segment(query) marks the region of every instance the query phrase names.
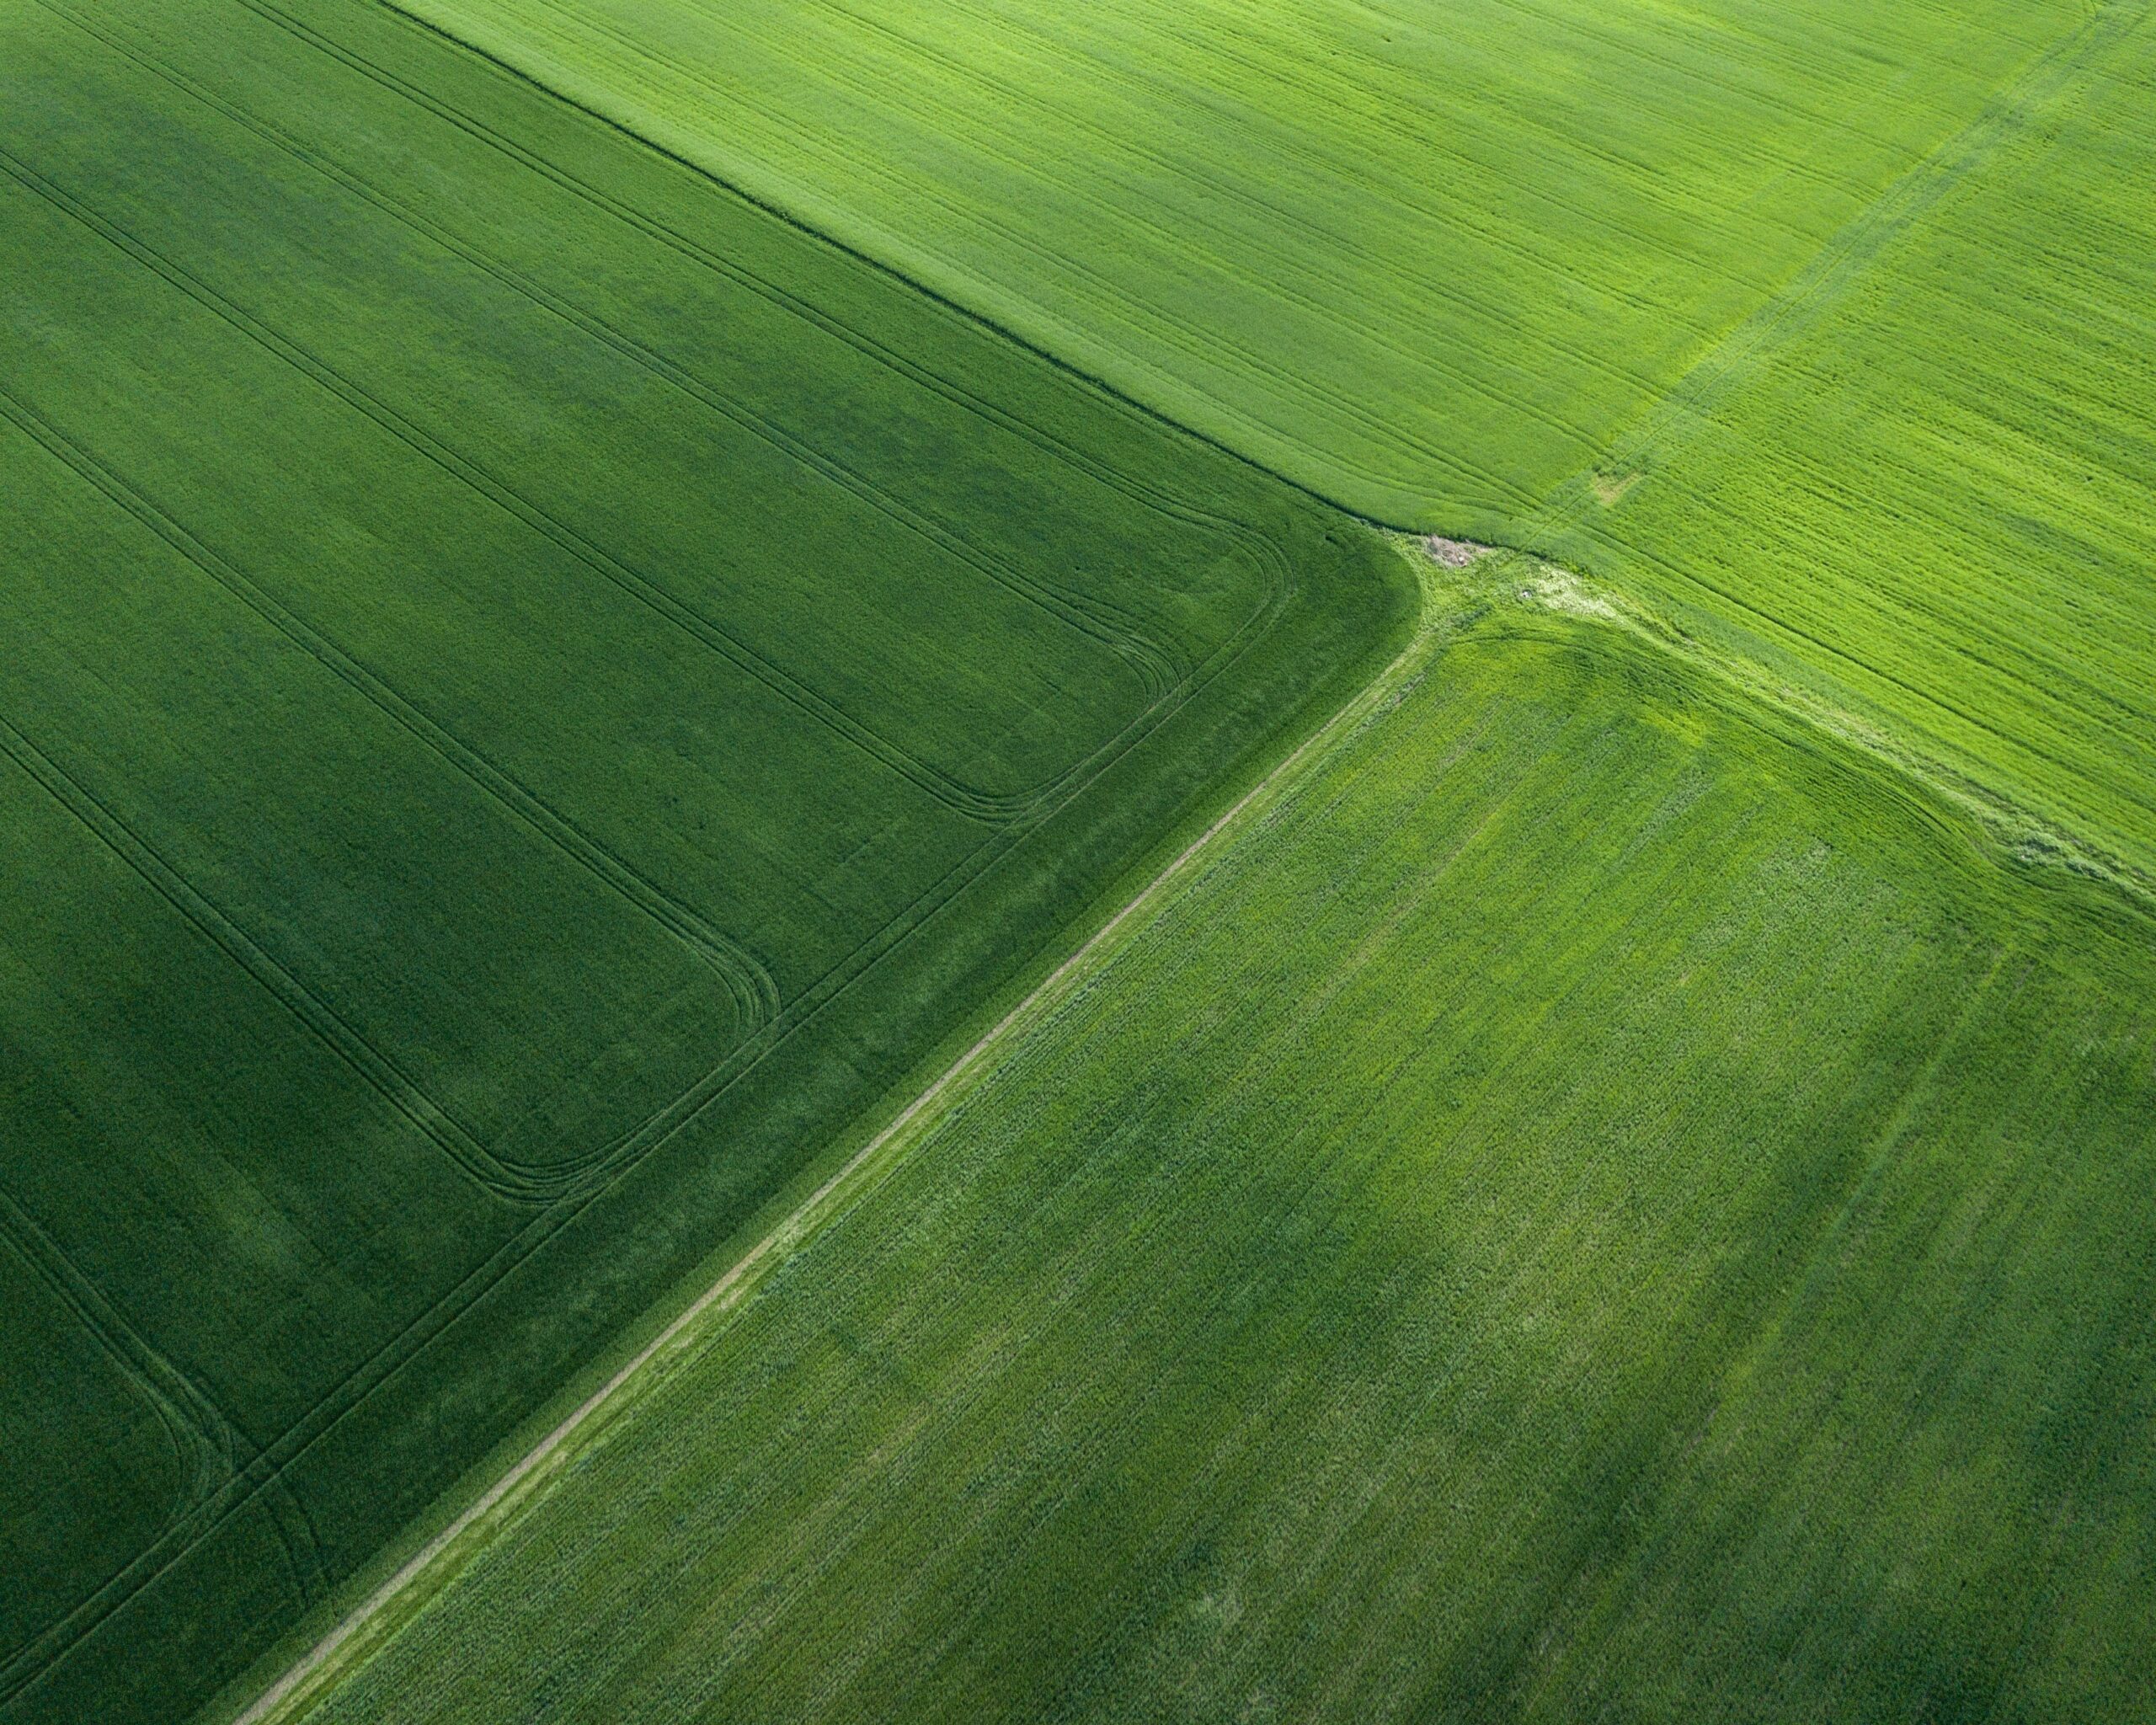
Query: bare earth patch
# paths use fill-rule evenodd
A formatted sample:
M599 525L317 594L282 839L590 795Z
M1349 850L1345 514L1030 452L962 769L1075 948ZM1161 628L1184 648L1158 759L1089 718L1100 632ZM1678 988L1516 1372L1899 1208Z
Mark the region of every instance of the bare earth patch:
M1426 552L1436 562L1445 568L1460 569L1466 567L1489 551L1490 547L1476 542L1448 538L1435 533L1427 537L1423 542Z

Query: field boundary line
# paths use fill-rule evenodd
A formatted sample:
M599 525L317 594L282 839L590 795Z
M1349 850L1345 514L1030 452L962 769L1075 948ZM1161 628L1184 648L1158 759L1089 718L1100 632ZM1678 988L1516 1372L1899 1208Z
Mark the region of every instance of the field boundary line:
M1972 826L2033 882L2063 876L2105 889L2139 916L2156 916L2156 885L2147 873L1996 787L1927 752L1919 742L1854 708L1785 681L1741 650L1716 646L1689 633L1665 612L1608 580L1587 576L1561 561L1510 547L1492 547L1482 560L1486 578L1500 588L1518 588L1523 602L1598 621L1686 666L1742 699L1855 752L1866 766Z
M1200 442L1244 469L1260 474L1334 511L1359 520L1370 519L1315 484L1285 473L1217 435L1190 425L1027 335L997 317L973 308L941 289L704 164L463 37L409 8L404 0L373 0L373 3L412 28L489 66L501 76L580 113L594 124L628 141L825 248L849 257L884 279L899 283L963 323L1005 340L1136 418Z
M2095 0L2083 17L2009 72L1961 126L1932 142L1746 315L1727 328L1665 391L1614 432L1593 459L1487 538L1493 549L1572 572L1589 560L1568 536L1592 523L1592 480L1609 471L1663 472L1671 456L1707 425L1722 398L1831 307L1879 256L2065 94L2079 69L2146 20L2147 8L2129 0ZM1348 506L1314 483L1285 474L1248 451L1150 403L1025 335L994 313L959 301L898 264L732 179L714 166L413 8L412 0L373 0L408 25L472 55L511 80L532 86L732 196L910 286L958 318L1003 337L1138 414L1167 425L1352 517L1390 532L1408 529ZM2102 873L2149 895L2148 873L2054 817L2037 818L1998 784L1947 762L1929 738L1865 722L1867 746L1962 801L2041 833ZM2003 740L2005 734L1973 712L1856 656L1690 568L1681 569L1643 546L1630 548L1684 585L1702 589L1742 613L1768 638L1781 632L1977 729ZM2056 766L2049 752L2024 742ZM1616 591L1626 584L1603 578Z
M1006 242L1087 282L1094 306L1112 312L1118 295L1113 279L1073 254L1053 249L1009 222L979 210L973 218ZM1396 421L1321 377L1297 376L1268 366L1267 371L1282 390L1325 405L1331 413L1373 432L1406 435ZM1193 318L1156 303L1144 307L1160 321L1166 342L1191 357L1231 360L1243 354L1231 338ZM679 71L690 83L741 105L775 113L768 103L757 104L745 92L719 85L709 75L685 64L677 68L624 34L617 25L584 13L579 25L620 45L637 59ZM1502 407L1522 408L1494 384L1478 378L1454 362L1425 355L1427 362L1447 375L1454 388ZM1064 188L1073 198L1126 225L1146 228L1164 241L1171 232L1137 212L1110 209L1102 197L1068 181ZM628 117L622 124L646 142L657 145L657 129L670 124L646 104L643 119L634 117L639 104L633 95L616 93L608 105L621 108ZM1277 278L1268 285L1277 296L1321 319L1335 315L1311 296ZM1453 462L1495 486L1502 481L1463 455L1441 451L1423 445L1417 451L1427 460ZM1554 432L1592 446L1593 435L1541 409L1523 409ZM739 169L739 161L722 171L717 163L703 170L731 190L742 183L724 176ZM433 27L492 60L494 56L449 26L436 24ZM1448 303L1460 304L1462 296L1446 282L1427 284ZM561 90L559 99L586 112L599 112L590 101ZM1235 201L1247 198L1224 182L1214 188L1225 200ZM983 152L1011 163L1009 152L993 151L985 141L977 141ZM1228 267L1216 250L1202 255L1216 270ZM949 195L929 188L925 195L949 207ZM1193 244L1189 234L1178 229L1172 237L1187 249ZM803 220L828 236L835 229L804 216ZM695 144L686 138L680 145L686 160ZM406 0L382 0L403 12ZM1589 363L1582 350L1561 349ZM581 11L563 0L558 10ZM939 261L924 251L927 263ZM658 145L671 154L674 146Z
M1124 609L1103 598L1065 587L1040 575L1029 574L974 547L958 532L911 507L899 494L827 451L819 449L746 406L712 392L703 403L926 542L1123 660L1153 702L1173 688L1179 676L1172 653L1139 628ZM531 152L499 137L492 128L306 24L270 0L234 0L236 3L376 83L590 200L591 190ZM40 1L56 11L52 0Z
M1043 803L1084 764L1077 762L1035 785L1008 793L979 790L856 716L658 581L628 565L418 425L384 400L242 307L209 282L147 245L24 164L39 192L370 419L678 628L884 766L961 813L991 825L1017 818ZM885 490L803 442L590 312L552 292L365 179L310 150L274 124L235 105L161 60L113 36L51 0L38 2L146 73L157 77L440 247L546 312L811 470L1022 596L1023 578L996 576L986 559L942 544L947 530L901 514ZM1169 666L1168 649L1133 633L1155 668ZM1112 643L1052 610L1059 622L1129 661ZM1149 671L1137 674L1155 704L1179 686L1173 679L1160 691Z
M1221 835L1288 793L1332 747L1383 711L1447 633L1428 579L1421 579L1414 633L1396 656L1218 816L805 1198L752 1245L659 1332L293 1664L232 1721L236 1725L303 1717L286 1710L287 1702L304 1710L334 1671L338 1655L379 1616L484 1521L517 1508L547 1467L591 1421L656 1365L661 1366L703 1338L689 1334L702 1320L733 1311L768 1270L846 1210L894 1167L924 1125L985 1069L1008 1037L1063 1003L1081 980L1112 956L1145 913L1157 908L1208 854Z
M170 1572L194 1548L257 1498L392 1374L458 1321L462 1310L450 1310L457 1295L475 1286L467 1308L510 1275L558 1229L568 1226L600 1189L623 1175L620 1160L610 1156L585 1178L569 1208L551 1205L340 1381L333 1394L269 1445L225 1493L188 1519L208 1523L172 1556L160 1556L168 1539L162 1539L40 1640L47 1641L95 1607L94 1621L70 1634L69 1648L88 1637L151 1582ZM921 926L965 892L1031 829L1006 825L988 841L998 848L985 862L963 862L923 890L903 911L791 1004L792 1024L775 1019L762 1035L789 1035L828 1007ZM635 1131L638 1156L681 1130L740 1078L743 1058L767 1051L746 1044ZM1285 554L1258 535L1256 541L1271 553L1262 563L1276 574L1275 593L1203 663L1185 687L1185 700L1202 691L1249 650L1255 632L1269 626L1289 601L1293 574ZM1092 756L1095 771L1049 814L1070 807L1097 775L1139 747L1151 731L1135 721ZM42 1674L64 1652L29 1677L17 1680L11 1674L33 1648L0 1669L0 1704ZM1219 519L1163 499L1158 506L1191 519ZM118 1604L104 1603L104 1596L116 1586L126 1589ZM0 409L13 399L0 386ZM154 1559L146 1578L135 1575Z
M166 1555L163 1538L41 1639L68 1631L70 1648L96 1631L141 1589L173 1570L195 1547L253 1503L394 1372L457 1321L456 1295L477 1287L467 1306L510 1275L553 1232L569 1225L601 1185L622 1176L617 1162L596 1168L572 1207L543 1210L517 1234L340 1381L333 1394L262 1450L236 1481L186 1519L200 1526L174 1554ZM1294 573L1285 552L1264 531L1226 515L1196 507L1075 447L1065 447L1043 429L1007 415L931 373L916 371L900 355L878 349L857 331L835 328L835 333L954 401L959 401L1081 472L1174 519L1214 525L1254 548L1258 567L1273 576L1274 590L1187 678L1176 708L1225 673L1278 617L1295 590ZM962 862L937 881L792 1006L807 1010L791 1027L775 1022L764 1033L789 1033L829 1006L923 923L941 913L1026 834L1021 826L1006 828L990 841L997 848L985 863ZM19 423L35 441L198 565L214 553L26 406L32 419ZM746 1045L639 1130L664 1141L734 1083L741 1056L756 1050ZM1152 731L1142 715L1088 759L1089 777L1039 819L1069 807L1097 776L1141 745ZM0 1673L0 1703L40 1678L65 1652L26 1679L13 1676L19 1658ZM1156 413L1139 409L1134 416L1142 423L1179 430ZM116 1587L126 1590L116 1605L104 1599ZM1238 458L1238 466L1262 473L1261 464ZM69 1626L95 1608L87 1628ZM670 234L668 243L687 248L690 243ZM965 320L999 335L992 325ZM0 404L13 399L0 387ZM1066 366L1054 368L1084 380ZM61 440L51 444L39 428Z
M346 1668L340 1658L371 1623L448 1555L467 1562L542 1483L582 1431L655 1367L660 1371L709 1338L698 1324L734 1311L766 1274L878 1186L974 1081L987 1076L1004 1042L1058 1009L1187 883L1223 835L1277 806L1338 748L1390 712L1453 637L1489 614L1492 589L1509 589L1529 567L1534 581L1520 596L1530 606L1598 622L1685 667L1732 695L1850 750L1865 768L1974 820L1977 830L1998 840L1994 810L1822 711L1777 694L1655 626L1655 620L1583 585L1570 569L1518 552L1491 547L1482 558L1484 583L1463 590L1421 556L1417 537L1386 533L1386 541L1417 564L1419 605L1411 636L1394 658L1227 808L796 1206L759 1238L659 1332L237 1715L230 1725L294 1725ZM2138 911L2151 908L2136 884L2106 873L2069 867L2068 873L2120 890Z

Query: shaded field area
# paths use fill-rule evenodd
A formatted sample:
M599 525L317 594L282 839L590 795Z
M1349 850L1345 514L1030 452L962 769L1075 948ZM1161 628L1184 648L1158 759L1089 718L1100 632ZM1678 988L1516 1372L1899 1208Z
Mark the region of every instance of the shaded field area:
M1384 555L1289 487L1143 414L393 12L350 0L155 0L121 10L54 2L8 7L0 30L0 571L10 610L0 690L0 1718L119 1721L184 1717L331 1591L759 1207L1304 712L1358 685L1403 626L1409 595Z
M2156 697L2149 620L2156 535L2156 324L2145 286L2155 240L2156 45L2141 0L2089 5L1605 4L1108 4L1049 9L1023 0L719 4L714 0L398 0L558 88L860 246L1182 420L1371 518L1515 544L1590 570L1739 652L2146 879L2156 874Z
M2150 1709L2156 1241L2145 1198L2156 1167L2156 957L2146 916L2107 889L2028 867L1859 754L1615 627L1518 601L1512 582L1459 605L1406 692L1212 860L701 1346L661 1375L307 1718L316 1721L1315 1718L2143 1718Z

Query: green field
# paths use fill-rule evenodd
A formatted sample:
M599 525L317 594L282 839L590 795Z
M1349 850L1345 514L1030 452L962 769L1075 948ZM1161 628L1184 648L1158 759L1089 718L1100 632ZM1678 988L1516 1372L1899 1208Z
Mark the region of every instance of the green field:
M2156 876L2156 297L2148 291L2156 229L2156 36L2145 7L2103 8L1968 136L1956 142L1712 366L1604 456L1601 502L1593 483L1561 496L1528 534L1865 720L1910 755L1929 758L2151 882Z
M0 1725L329 1725L932 1719L2138 1721L2156 1713L2156 27L2146 0L0 0Z
M1848 0L1678 7L1649 0L1346 6L1335 0L1057 6L1006 0L398 0L398 3L1003 322L1017 331L1375 518L1508 521L1572 474L1928 150L1981 113L1993 88L2077 22L2074 4L1968 3L1889 13Z
M2156 879L2156 650L2148 599L2156 551L2156 304L2148 284L2156 241L2156 43L2142 1L1881 7L1852 0L1345 5L1336 0L1046 7L1025 0L397 0L589 104L1364 515L1527 547L1607 578L2079 843Z
M1126 406L387 9L339 1L154 0L124 9L22 3L0 11L0 543L10 627L0 678L0 1284L7 1320L0 1378L0 1718L110 1722L184 1717L350 1574L606 1342L819 1156L840 1126L963 1024L1311 701L1328 708L1390 647L1410 596L1382 553L1291 489Z
M1200 872L915 1137L902 1160L549 1476L543 1490L308 1718L319 1725L562 1719L2137 1719L2152 1707L2155 1269L2147 1197L2156 1167L2156 944L2145 912L1999 853L1971 824L1835 743L1617 628L1513 599L1509 581L1441 634L1391 705L1211 854Z

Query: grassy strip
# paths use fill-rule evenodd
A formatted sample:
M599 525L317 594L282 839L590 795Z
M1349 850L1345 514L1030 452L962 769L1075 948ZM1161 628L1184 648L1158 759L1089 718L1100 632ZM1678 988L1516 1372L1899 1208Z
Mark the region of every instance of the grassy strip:
M490 1483L232 1715L236 1725L266 1725L298 1718L450 1585L467 1562L511 1527L590 1445L598 1444L686 1362L693 1359L785 1259L889 1178L934 1124L990 1071L1007 1047L1034 1028L1137 935L1211 852L1283 797L1333 749L1379 718L1424 663L1434 641L1459 622L1459 612L1426 592L1411 638L1397 656L1113 910L1070 955L1060 961L808 1193L720 1271L529 1449L485 1468ZM1400 546L1420 579L1428 580L1420 558Z
M2145 1120L2156 1081L2148 916L2105 884L2026 866L1932 792L1630 630L1554 573L1521 590L1486 562L1449 592L1412 657L1081 979L910 1126L902 1165L879 1166L742 1300L552 1460L546 1484L473 1545L450 1585L391 1624L307 1717L483 1722L543 1706L627 1720L695 1717L1573 1717L1600 1706L1727 1717L2010 1711L2130 1719L2148 1702L2134 1653L2153 1601L2131 1558L2152 1517L2137 1434L2151 1395Z

